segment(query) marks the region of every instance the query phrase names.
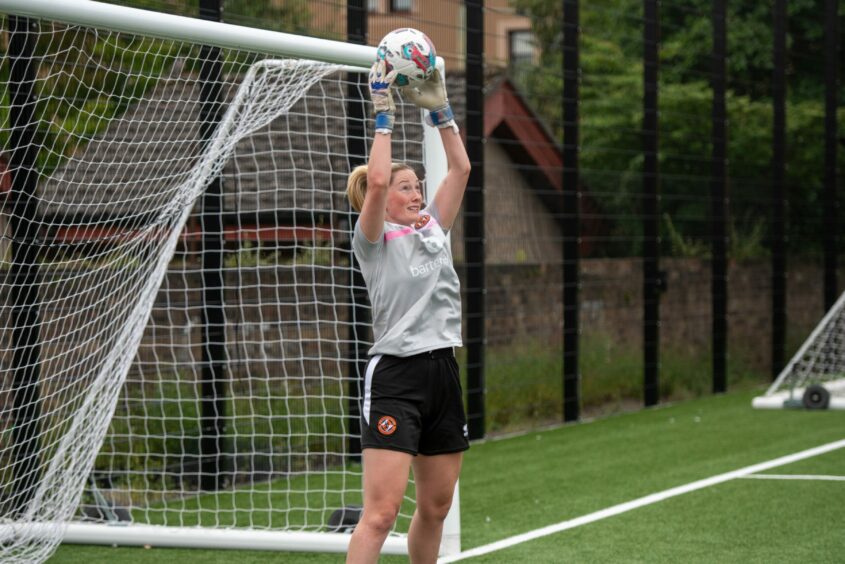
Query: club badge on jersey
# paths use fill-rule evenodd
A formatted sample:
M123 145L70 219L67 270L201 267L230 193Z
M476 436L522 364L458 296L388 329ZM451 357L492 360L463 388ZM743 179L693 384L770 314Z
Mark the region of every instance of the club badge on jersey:
M414 225L414 228L418 230L422 228L430 222L431 216L427 214L421 214L418 219Z

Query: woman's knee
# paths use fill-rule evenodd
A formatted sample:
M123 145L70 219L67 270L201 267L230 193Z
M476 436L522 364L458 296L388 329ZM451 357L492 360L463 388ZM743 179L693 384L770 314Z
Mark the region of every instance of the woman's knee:
M361 522L371 529L378 532L383 533L389 532L392 528L398 515L400 509L399 505L388 504L384 504L371 508L365 507L361 518Z
M448 514L452 504L452 495L443 497L423 500L418 500L416 509L420 516L427 520L436 521L443 521Z

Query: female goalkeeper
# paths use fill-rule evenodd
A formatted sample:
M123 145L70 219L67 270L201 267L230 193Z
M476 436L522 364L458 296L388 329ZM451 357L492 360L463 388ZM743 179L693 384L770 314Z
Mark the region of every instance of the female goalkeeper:
M375 113L375 134L368 164L355 168L348 179L347 192L351 205L360 215L353 234L353 248L367 286L373 313L374 342L366 372L362 408L363 512L350 540L347 563L376 563L382 546L397 517L409 477L409 469L413 468L417 501L408 536L410 560L415 564L436 562L443 524L451 505L454 488L459 475L463 451L468 448L466 420L453 346L461 346L461 310L459 281L453 266L446 234L457 216L470 172L470 163L458 131L440 74L437 70L420 87L402 89L402 97L429 111L426 121L439 129L449 168L431 204L425 207L420 181L411 167L391 161L391 139L395 108L391 91L396 72L386 73L384 61L375 63L370 73L370 91Z

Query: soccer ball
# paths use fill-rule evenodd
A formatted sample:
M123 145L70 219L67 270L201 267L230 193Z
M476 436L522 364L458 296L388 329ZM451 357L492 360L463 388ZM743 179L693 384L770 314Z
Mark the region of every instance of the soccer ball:
M412 28L401 28L390 32L380 41L377 52L377 59L386 61L386 72L396 69L398 73L394 82L396 86L402 87L423 81L430 76L435 68L436 60L436 54L434 45L426 35L420 31Z

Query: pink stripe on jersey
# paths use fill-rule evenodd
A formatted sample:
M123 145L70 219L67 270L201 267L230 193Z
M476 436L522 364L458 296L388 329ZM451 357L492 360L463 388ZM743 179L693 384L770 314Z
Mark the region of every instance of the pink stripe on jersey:
M384 235L385 241L389 241L398 238L413 234L416 230L411 227L407 226L398 230L386 232ZM428 222L420 228L420 231L430 228L439 224L433 216L429 216Z
M405 227L399 230L386 232L384 236L385 240L386 241L413 234L414 230L410 227Z

